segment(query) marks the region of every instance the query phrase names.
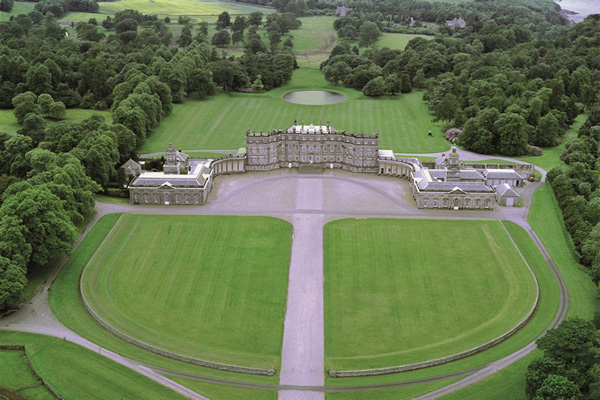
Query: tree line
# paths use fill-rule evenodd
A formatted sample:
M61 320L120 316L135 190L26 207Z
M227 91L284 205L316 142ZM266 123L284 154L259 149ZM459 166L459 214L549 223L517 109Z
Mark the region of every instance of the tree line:
M77 38L69 38L51 11L42 9L16 16L6 23L0 23L0 108L12 108L19 127L16 135L0 134L0 151L3 161L0 170L0 310L11 306L19 301L27 280L27 273L48 267L49 262L70 251L77 236L77 226L94 212L94 193L122 186L126 178L119 166L130 158L136 158L137 150L160 121L171 113L173 105L189 98L201 99L214 95L219 87L225 90L268 90L290 80L295 63L290 41L286 46L266 46L257 32L263 21L262 15L254 15L241 30L245 47L244 55L237 58L224 56L211 46L203 25L192 26L189 21L180 21L191 33L191 40L178 38L175 44L164 20L132 10L121 11L101 22L108 34L98 32L99 22L94 19L76 26ZM66 110L75 107L112 111L112 124L98 114L78 123L65 120ZM278 14L266 19L270 29L294 29L285 23L293 20Z
M429 40L419 37L411 40L403 51L376 47L375 43L381 34L382 21L378 13L360 14L354 11L346 17L335 20L334 26L342 43L333 49L328 59L320 66L326 79L335 84L341 84L363 91L364 95L375 96L407 92L414 88L425 90L424 98L436 120L445 122L445 129L458 128L463 132L458 136L459 144L469 150L486 154L522 155L533 150L532 146L547 147L560 143L564 132L578 114L590 108L599 89L598 46L591 37L593 30L588 24L569 27L555 9L538 10L526 2L518 8L514 2L486 2L460 4L473 24L463 29L451 29L444 24L439 27L439 34ZM512 6L506 14L498 15L499 3ZM558 20L560 25L549 25Z

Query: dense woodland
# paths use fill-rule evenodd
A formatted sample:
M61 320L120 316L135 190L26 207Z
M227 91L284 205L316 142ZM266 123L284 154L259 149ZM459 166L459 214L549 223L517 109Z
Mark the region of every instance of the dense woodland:
M29 15L19 15L0 25L0 107L12 109L21 128L14 137L0 131L0 151L3 161L0 174L0 310L18 303L26 282L27 273L47 267L48 263L69 252L77 236L76 226L95 211L93 194L100 191L119 191L125 178L118 167L129 158L136 158L136 151L162 119L171 113L173 103L179 103L188 98L201 99L215 94L217 89L261 92L281 85L290 79L296 63L290 39L281 44L282 35L301 25L294 15L274 14L265 18L259 13L233 19L225 12L219 16L217 35L210 38L207 24L192 26L187 18L181 17L182 33L175 43L163 20L131 10L122 11L102 21L91 20L76 26L77 38L69 38L53 14L86 7L87 1L41 0ZM244 43L245 51L241 57L225 57L208 43L224 33L233 36L235 41ZM73 107L112 111L113 123L109 124L98 114L79 123L63 121L67 109ZM269 36L266 44L257 32L264 24ZM99 32L98 23L109 31L108 35ZM2 0L3 8L12 5Z

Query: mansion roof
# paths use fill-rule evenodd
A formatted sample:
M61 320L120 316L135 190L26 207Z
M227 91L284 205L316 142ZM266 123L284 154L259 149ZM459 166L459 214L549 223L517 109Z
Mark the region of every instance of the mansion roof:
M518 193L507 183L504 183L500 185L496 185L495 188L498 194L502 197L520 197Z
M194 170L188 174L169 174L162 172L145 172L138 176L134 181L130 183L129 187L148 187L157 188L161 187L180 188L199 188L204 187L209 178L211 173L210 168L205 164L201 163L196 166Z
M481 180L477 182L467 181L446 181L447 170L433 170L418 168L413 173L414 182L420 191L443 192L450 192L458 190L467 193L490 193L494 192L493 188L485 184L481 178L481 176L476 170L461 170L461 180L463 172L471 171L467 175L467 179L478 174Z
M482 172L486 179L506 179L510 180L515 179L522 180L523 178L522 176L512 169L487 169Z

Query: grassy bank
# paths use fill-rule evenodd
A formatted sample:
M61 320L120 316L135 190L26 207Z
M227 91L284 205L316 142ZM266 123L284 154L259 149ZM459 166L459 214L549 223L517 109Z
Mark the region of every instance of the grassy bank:
M183 397L160 384L125 367L115 363L103 356L67 341L47 336L18 332L0 331L0 344L25 345L27 356L36 370L62 397L70 399L82 399L98 398L109 399L160 398L179 399ZM20 381L23 385L25 380L29 381L33 379L20 360L13 360L10 371L3 369L1 383L12 378L13 382ZM39 399L54 398L41 391ZM25 396L25 393L18 392L21 396ZM30 393L32 398L39 398Z

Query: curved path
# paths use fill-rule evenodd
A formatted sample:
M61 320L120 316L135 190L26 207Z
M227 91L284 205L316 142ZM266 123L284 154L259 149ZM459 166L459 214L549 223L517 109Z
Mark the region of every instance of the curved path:
M322 244L322 228L325 223L340 218L357 217L423 218L430 219L500 219L512 221L523 227L531 237L551 269L559 287L560 298L558 312L548 329L556 327L566 316L569 306L568 292L564 281L549 254L526 220L533 193L545 179L545 171L538 169L543 175L542 182L529 183L521 192L525 206L521 208L499 208L492 211L419 210L414 207L407 185L398 178L346 173L342 171L328 171L323 175L299 175L295 170L285 170L218 177L207 205L200 207L178 206L132 206L128 204L112 204L97 202L96 215L77 242L76 247L97 221L106 214L121 212L152 214L225 215L252 215L273 216L287 220L294 225L294 233L282 358L282 368L279 385L260 384L211 378L156 367L123 357L88 341L67 328L58 321L48 306L47 292L66 259L61 260L60 264L36 296L16 313L0 320L0 329L34 332L65 338L106 356L190 398L204 397L165 377L169 375L234 386L279 390L279 399L323 399L326 392L379 389L441 380L464 375L462 380L421 397L426 399L439 397L477 382L523 357L535 349L535 342L504 358L480 367L424 379L386 384L351 386L324 386ZM490 157L459 150L462 160L482 160ZM286 195L269 197L270 191ZM425 156L438 156L443 153L432 153ZM507 161L518 161L502 157Z

